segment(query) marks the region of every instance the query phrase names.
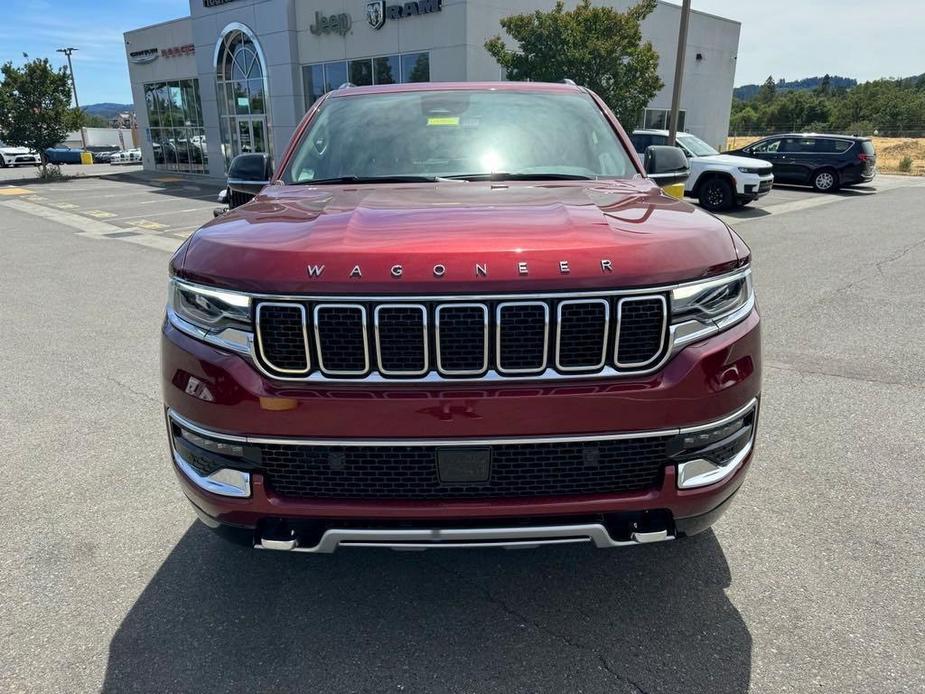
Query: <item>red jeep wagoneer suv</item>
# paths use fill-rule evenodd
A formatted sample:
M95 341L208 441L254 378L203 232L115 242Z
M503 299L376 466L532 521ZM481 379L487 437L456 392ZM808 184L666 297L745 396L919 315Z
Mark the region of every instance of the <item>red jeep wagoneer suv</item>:
M163 384L170 449L177 477L201 520L224 535L262 549L328 553L341 546L433 547L522 546L575 542L611 547L668 540L703 531L723 513L745 477L754 444L760 393L760 333L746 244L721 220L665 194L656 183L684 177L685 159L675 148L650 147L644 168L620 124L598 96L573 84L469 83L344 87L313 105L272 174L265 154L240 155L228 176L232 209L198 230L173 256L162 344ZM246 190L260 194L239 205Z

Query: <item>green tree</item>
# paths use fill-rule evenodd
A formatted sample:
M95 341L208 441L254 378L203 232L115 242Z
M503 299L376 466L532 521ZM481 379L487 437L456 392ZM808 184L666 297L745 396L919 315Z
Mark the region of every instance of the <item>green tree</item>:
M0 85L0 139L9 145L27 147L40 153L44 175L47 164L45 150L63 141L68 133L78 128L83 114L77 109L71 107L71 81L66 67L55 71L47 59L41 58L27 62L17 69L10 61L2 66L2 81Z
M650 42L642 40L640 24L657 6L656 0L642 0L622 13L608 7L593 7L589 0L582 0L573 11L565 11L563 2L559 0L552 11L516 15L502 19L500 25L519 45L519 50L509 49L500 36L494 36L485 43L485 48L505 71L508 79L555 82L568 78L596 92L628 128L633 126L646 106L663 85L657 74L658 55Z
M101 116L87 113L86 111L82 113L81 125L84 127L107 128L111 127L109 121Z
M762 104L768 104L773 101L777 93L777 87L775 82L773 76L769 76L761 86L755 98L756 101Z

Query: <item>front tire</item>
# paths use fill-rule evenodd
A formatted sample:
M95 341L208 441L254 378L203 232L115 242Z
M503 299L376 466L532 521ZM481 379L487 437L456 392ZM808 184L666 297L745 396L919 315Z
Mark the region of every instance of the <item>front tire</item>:
M833 192L837 190L839 186L839 182L837 173L830 169L823 169L818 171L813 175L812 184L813 188L818 192Z
M711 212L725 210L732 208L735 202L735 197L731 186L728 181L722 178L712 178L701 185L699 192L699 201L701 206Z

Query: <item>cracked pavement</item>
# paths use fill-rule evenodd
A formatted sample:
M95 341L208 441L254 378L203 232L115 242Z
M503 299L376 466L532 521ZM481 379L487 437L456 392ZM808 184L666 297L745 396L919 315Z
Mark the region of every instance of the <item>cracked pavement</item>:
M925 192L895 184L872 195L845 195L823 205L798 208L813 192L786 190L790 212L729 218L752 247L765 342L765 380L757 459L733 506L713 531L684 541L612 551L566 546L541 550L407 553L348 551L329 557L290 556L227 546L194 520L168 465L158 381L158 334L163 308L167 254L155 248L74 235L74 229L10 206L0 208L2 354L0 424L6 506L0 538L0 692L235 692L239 691L533 693L916 692L925 690L925 560L919 526L925 507L925 319Z

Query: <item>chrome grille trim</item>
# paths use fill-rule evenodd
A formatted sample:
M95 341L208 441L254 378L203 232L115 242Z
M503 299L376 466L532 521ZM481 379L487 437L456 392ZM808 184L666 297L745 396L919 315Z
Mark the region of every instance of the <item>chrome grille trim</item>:
M260 355L264 362L274 370L280 373L299 374L307 374L311 371L312 365L309 347L309 342L307 324L307 314L305 308L300 304L289 302L262 302L257 305L256 312L255 328L257 344L259 349ZM302 331L306 361L306 368L297 370L279 368L270 361L266 356L266 351L263 346L261 323L261 308L271 306L290 308L297 308L301 312L302 320Z
M498 373L505 375L537 374L546 370L548 363L548 351L550 324L550 312L548 303L541 301L509 301L499 303L496 308L495 321L495 365ZM504 308L512 306L541 306L544 310L544 340L542 364L538 369L506 369L502 367L502 335L503 323L501 315Z
M533 373L510 373L498 369L496 336L491 336L497 314L495 310L498 303L521 303L533 300L547 303L550 307L550 330L557 333L552 307L562 301L602 298L609 301L615 324L618 302L625 297L653 297L661 294L667 299L671 291L702 283L703 279L678 283L636 288L564 292L548 291L542 292L435 295L406 294L374 295L344 295L308 293L296 295L245 293L222 289L245 297L256 307L263 303L301 304L309 310L320 304L348 303L353 306L366 305L368 313L373 313L377 304L400 306L420 304L427 308L428 330L433 331L433 312L437 304L490 303L489 348L496 355L489 359L489 367L486 371L466 377L446 376L435 368L434 339L428 334L428 371L419 375L393 375L380 373L377 359L370 355L371 369L363 375L337 376L319 371L316 357L310 372L295 375L275 372L262 360L258 335L248 335L247 343L240 346L228 345L227 349L236 349L249 357L256 369L263 375L276 381L322 385L342 383L429 385L437 384L518 383L552 382L646 376L656 372L687 345L703 340L747 318L754 309L755 303L753 294L746 305L712 323L704 323L694 320L673 324L667 315L663 347L653 362L643 367L629 368L616 363L616 328L611 326L607 344L606 363L596 371L557 371L551 354L547 354L546 368ZM168 319L178 329L199 339L209 340L171 314L168 307ZM751 267L746 267L712 278L719 283L750 275ZM184 280L176 281L196 288L204 287ZM371 334L369 350L378 349ZM549 352L555 351L551 335Z
M489 339L489 313L487 305L480 303L448 303L437 305L435 309L435 325L434 329L437 372L447 376L479 376L484 374L488 369ZM479 308L483 314L483 355L482 368L478 370L450 370L443 368L441 357L440 334L440 314L444 310L454 308Z
M557 308L557 323L555 353L555 369L561 372L577 372L598 371L605 366L608 340L609 336L610 306L606 299L568 299L559 302ZM600 304L604 306L604 318L603 337L601 347L600 361L593 365L565 366L561 365L561 333L562 309L565 305Z
M647 366L657 359L664 349L665 334L668 326L669 313L667 301L664 295L657 294L621 297L617 302L616 315L616 330L614 344L614 363L619 368L635 369ZM638 301L647 301L656 299L662 303L662 325L660 333L660 346L651 359L640 362L621 362L619 356L620 331L622 320L622 310L624 303Z
M426 306L422 304L404 303L384 303L376 306L373 313L374 319L374 329L378 372L386 376L418 376L426 374L430 370L428 338L428 311ZM387 370L382 363L382 352L380 342L379 319L380 312L384 310L396 309L397 308L420 310L422 317L422 330L424 365L422 370L414 371Z
M326 303L316 305L313 312L314 333L319 369L326 374L338 376L363 376L369 372L370 366L366 308L362 304L348 303ZM356 310L360 312L361 318L364 365L363 370L335 370L326 368L323 361L323 352L319 327L319 314L323 311L331 309L345 309Z

